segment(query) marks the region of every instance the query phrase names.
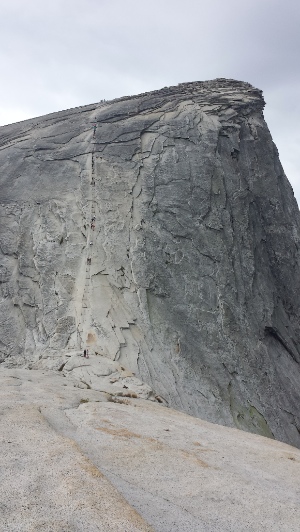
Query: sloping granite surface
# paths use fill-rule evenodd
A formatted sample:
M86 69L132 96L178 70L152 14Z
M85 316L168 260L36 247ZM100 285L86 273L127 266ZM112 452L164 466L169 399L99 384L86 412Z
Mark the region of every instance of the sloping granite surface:
M79 389L73 380L51 370L3 369L0 373L0 532L188 532L298 532L300 519L299 495L300 485L300 450L280 442L234 429L212 424L147 400L115 397L89 389ZM92 366L98 356L92 355L90 359Z

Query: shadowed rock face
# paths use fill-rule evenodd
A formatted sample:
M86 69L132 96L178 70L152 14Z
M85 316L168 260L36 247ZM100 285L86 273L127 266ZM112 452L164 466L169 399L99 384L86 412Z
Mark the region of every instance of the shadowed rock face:
M262 113L264 102L260 91L243 82L220 79L215 81L188 83L154 92L74 109L0 128L0 205L1 358L5 366L25 366L35 368L59 368L70 350L89 348L91 352L116 361L136 374L171 406L202 418L279 439L300 447L299 253L300 217L291 187L285 176ZM95 228L90 227L95 216Z

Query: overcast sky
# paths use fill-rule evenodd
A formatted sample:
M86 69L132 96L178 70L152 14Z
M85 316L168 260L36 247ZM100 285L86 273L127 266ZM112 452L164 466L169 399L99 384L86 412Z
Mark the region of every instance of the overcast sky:
M263 90L266 102L265 116L275 142L279 150L281 161L300 205L300 105L299 101L300 77L300 0L49 0L0 0L0 125L60 110L126 95L135 94L187 81L205 80L223 77L246 81Z

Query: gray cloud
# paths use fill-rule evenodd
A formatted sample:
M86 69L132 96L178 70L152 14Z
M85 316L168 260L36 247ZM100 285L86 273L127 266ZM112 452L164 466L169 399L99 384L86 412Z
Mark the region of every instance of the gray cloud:
M53 111L125 95L146 91L181 82L226 77L248 81L263 90L267 104L265 115L278 148L284 167L300 202L300 182L299 178L300 158L298 151L300 108L298 97L300 86L300 75L298 66L300 6L299 0L254 0L243 2L236 0L153 0L147 3L136 0L53 0L47 3L36 0L4 0L1 5L0 28L0 55L1 73L0 96L0 125Z

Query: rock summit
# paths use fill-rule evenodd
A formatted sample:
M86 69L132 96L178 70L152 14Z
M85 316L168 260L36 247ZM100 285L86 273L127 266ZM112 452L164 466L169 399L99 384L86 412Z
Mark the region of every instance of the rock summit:
M129 396L158 402L202 419L253 432L300 447L300 341L299 258L300 216L293 192L280 163L277 151L263 116L264 102L261 91L244 82L222 79L212 81L188 83L139 95L62 111L0 128L0 325L1 335L0 352L2 367L55 372L78 386L114 396ZM90 354L90 362L80 357L85 348Z

